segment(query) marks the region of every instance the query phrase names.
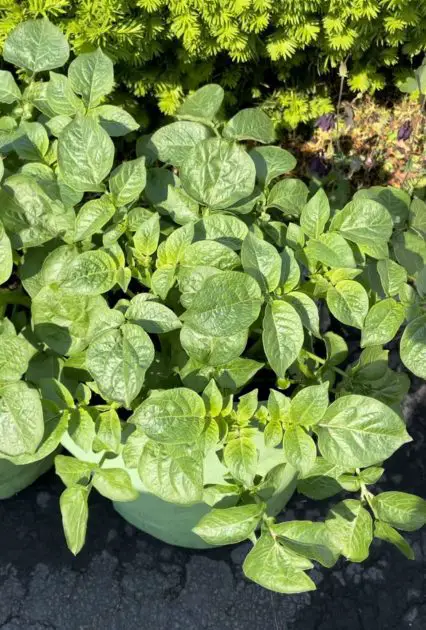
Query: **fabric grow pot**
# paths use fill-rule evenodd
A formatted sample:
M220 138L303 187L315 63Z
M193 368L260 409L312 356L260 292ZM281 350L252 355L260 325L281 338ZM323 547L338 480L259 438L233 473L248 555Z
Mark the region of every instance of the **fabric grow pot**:
M163 500L149 492L144 487L136 470L126 468L120 456L111 460L105 460L102 466L114 468L120 467L125 468L131 477L133 485L140 493L139 498L131 502L114 502L114 508L124 519L137 528L169 544L189 548L205 549L212 547L191 531L199 521L212 508L203 502L187 506L183 506L170 503ZM268 513L273 516L278 514L285 506L295 491L297 477L297 473L294 468L287 464L281 486L267 502L268 506ZM284 462L282 450L266 448L263 443L263 436L259 433L257 443L259 454L258 474L264 475L275 466ZM220 462L215 452L212 451L205 459L204 476L205 484L224 483L223 475L227 471ZM62 440L63 446L81 460L97 462L102 458L101 454L83 452L66 433Z
M54 458L57 452L55 452L47 457L33 463L21 465L16 465L5 459L0 459L0 499L7 499L32 484L35 480L49 469L53 464Z

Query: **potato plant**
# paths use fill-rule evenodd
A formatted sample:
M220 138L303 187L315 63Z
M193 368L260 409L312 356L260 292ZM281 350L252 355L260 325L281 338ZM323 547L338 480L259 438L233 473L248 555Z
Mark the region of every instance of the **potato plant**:
M69 60L68 44L60 31L45 19L22 23L6 40L3 58L18 68L19 83L9 69L0 70L0 142L2 181L0 196L0 457L21 466L42 459L62 445L76 444L79 457L64 453L56 456L56 470L66 487L60 500L67 545L76 555L85 542L90 492L97 491L116 502L137 500L130 473L137 473L148 492L177 505L209 504L212 509L194 528L199 537L211 545L234 544L249 538L254 543L243 564L246 576L265 587L285 594L315 589L308 572L314 560L330 568L341 555L354 563L366 560L374 536L395 545L410 559L414 553L400 532L416 530L426 523L426 500L401 491L375 492L386 459L410 439L399 406L410 385L407 370L426 378L426 203L397 189L377 187L358 191L345 207L330 202L325 191L290 176L296 160L275 142L274 125L262 110L247 108L226 119L222 107L224 94L220 85L208 84L187 97L173 121L131 145L120 138L139 129L133 117L107 100L114 87L113 63L100 49ZM297 491L316 500L340 495L323 521L279 521L268 512L268 500L280 487L290 467L298 474ZM214 456L225 470L223 484L205 483L205 461ZM259 442L272 451L275 464L265 475L259 467ZM389 344L398 344L405 370L388 367ZM359 348L349 355L347 339L357 342Z

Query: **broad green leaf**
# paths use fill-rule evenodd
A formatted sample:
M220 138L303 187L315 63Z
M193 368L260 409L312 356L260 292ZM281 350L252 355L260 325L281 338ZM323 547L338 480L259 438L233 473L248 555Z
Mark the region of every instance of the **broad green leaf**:
M42 286L54 284L56 286L66 278L69 266L79 255L76 247L67 245L61 245L48 254L43 263L41 271L41 276Z
M392 217L383 205L373 200L367 199L355 199L347 204L342 210L335 214L329 228L334 231L338 231L343 237L360 245L374 245L378 242L382 241L387 242L392 235L393 225Z
M308 473L313 467L315 463L317 452L315 443L311 436L300 426L296 425L291 425L284 431L283 448L284 455L289 464L298 470L304 475Z
M83 451L87 452L92 450L92 446L96 433L94 421L88 411L83 408L80 408L72 410L68 427L68 431L72 439Z
M191 148L195 147L198 143L212 136L211 130L203 124L197 122L183 121L177 121L159 128L151 137L151 144L156 152L157 158L163 162L179 167L183 164Z
M302 323L296 310L289 304L285 302L275 300L266 306L263 324L263 330L262 337L264 350L269 363L279 378L285 378L286 372L292 363L297 359L303 344L304 336Z
M173 266L172 268L165 268L157 269L153 274L151 278L151 287L153 292L157 295L163 300L165 300L170 290L173 286L175 282L176 278L176 270Z
M106 131L110 137L121 137L138 129L139 125L135 119L130 114L120 107L112 105L101 105L91 111L92 115L97 116L100 126Z
M102 98L112 91L114 82L113 62L98 48L95 52L81 54L70 63L68 75L73 91L82 96L85 105L89 108L93 108L101 102Z
M406 367L417 376L426 380L426 315L422 315L409 322L403 333L400 344L400 355L403 362Z
M303 476L303 478L299 478L297 486L298 491L312 499L317 500L322 500L333 496L342 491L342 488L337 481L338 478L346 469L330 463L321 457L317 457L315 464L307 475Z
M147 333L164 333L181 328L182 325L179 319L173 311L164 305L154 301L140 299L145 294L135 295L130 302L129 306L125 314L126 318L142 327Z
M217 241L222 244L232 249L237 250L241 249L242 243L248 233L248 229L245 223L234 216L222 214L215 214L204 217L203 220L196 224L195 229L195 235L205 239Z
M201 334L191 328L187 325L183 325L180 335L180 341L183 348L189 356L204 364L214 366L220 366L226 364L240 356L246 347L248 338L248 330L242 330L232 335L226 335L221 337Z
M37 161L42 161L48 151L49 143L48 135L43 125L37 122L22 122L17 130L15 138L13 142L13 147L21 160Z
M184 446L166 446L150 441L144 447L139 462L138 469L139 475L148 491L158 496L165 501L180 505L188 505L201 502L203 494L203 452Z
M415 281L417 291L422 299L426 296L426 266L421 269L416 276Z
M292 556L268 533L263 533L245 559L243 566L243 571L247 578L252 580L263 587L276 592L287 594L292 594L315 590L316 587L314 583L301 568L291 562Z
M324 383L320 385L307 386L297 393L291 401L290 410L290 419L296 424L307 426L311 426L317 424L323 417L327 409L329 404L328 387L328 383Z
M185 192L181 185L180 179L170 171L159 168L150 168L147 172L147 181L144 194L150 204L154 205L156 209L164 215L171 217L173 221L181 225L196 222L199 218L199 204Z
M0 453L9 456L16 456L28 453L34 453L43 437L44 429L43 410L38 392L22 381L17 381L0 387Z
M291 549L312 560L314 560L326 567L332 567L337 562L338 557L333 540L329 534L324 522L301 521L288 521L272 525L272 530L280 539L284 543L289 545Z
M202 399L199 395L187 388L176 388L168 390L153 392L142 404L138 406L130 420L134 424L142 429L150 438L159 442L174 444L182 444L194 442L201 434L204 428L205 420L205 407Z
M325 521L326 527L335 545L347 559L353 562L362 562L369 556L369 550L373 537L373 521L368 511L362 506L361 502L352 499L348 499L334 506L329 512Z
M383 289L386 295L390 296L394 296L398 294L402 286L407 280L407 273L405 269L392 260L386 258L377 262L377 269Z
M93 447L97 452L102 451L111 451L114 453L118 453L120 448L121 436L121 426L120 419L116 410L111 408L99 415L97 424L96 437L93 444Z
M400 265L406 269L408 275L414 275L421 270L426 263L426 241L425 236L418 233L412 230L395 233L392 239L392 245L396 259Z
M69 266L65 276L61 283L61 289L77 295L97 295L109 291L115 283L116 269L116 265L113 258L104 251L100 250L84 252L74 259Z
M21 99L21 93L19 88L14 79L13 75L8 71L0 70L0 103L11 104Z
M75 224L74 240L77 241L85 240L97 233L101 232L102 227L113 217L116 209L109 196L105 195L98 198L88 201L81 207L76 217Z
M60 497L60 507L64 531L68 547L73 554L77 555L84 545L86 535L88 516L88 489L80 485L67 488Z
M269 448L273 448L280 445L283 439L283 430L282 426L280 422L275 420L270 420L265 427L264 432L264 436L265 446Z
M248 383L263 366L264 364L254 360L240 357L235 359L224 365L220 366L217 371L216 379L219 386L222 390L227 390L234 392Z
M362 329L369 309L369 302L367 292L359 282L350 280L345 280L337 283L334 287L330 287L327 292L327 305L334 317L344 324L357 328Z
M146 180L145 158L141 157L127 162L124 162L110 173L109 185L113 200L117 207L130 204L138 199L145 186Z
M265 510L265 503L243 505L222 509L213 509L202 518L193 530L198 535L206 542L211 545L216 545L235 544L247 539L256 528Z
M133 237L136 251L144 256L150 256L157 250L160 234L160 224L159 215L156 213L139 225Z
M263 185L268 186L272 180L292 170L296 164L296 160L292 154L281 148L276 146L268 146L264 147L257 147L248 153L255 163L257 180Z
M409 226L416 232L426 238L426 202L416 197L415 196L411 203L409 211Z
M330 365L338 365L343 362L346 358L348 354L348 347L346 341L339 335L330 331L329 331L323 335L323 339L326 347L327 355L327 363Z
M23 336L9 335L0 335L0 383L19 381L27 370L32 355L35 351Z
M380 345L384 345L394 338L405 318L405 310L403 305L397 302L392 297L378 302L370 309L366 317L362 331L361 342L361 347Z
M284 293L291 292L299 283L301 274L300 267L295 257L292 249L286 246L281 253L281 269L280 286Z
M200 142L189 151L181 167L180 175L183 187L188 194L196 200L213 209L226 208L249 196L253 192L255 183L255 169L254 164L243 148L232 142L218 138L212 138Z
M222 274L221 270L214 267L210 267L200 266L200 267L180 269L178 278L181 295L180 300L182 305L186 308L190 308L200 290L207 278L215 275Z
M177 115L183 118L212 120L218 112L222 104L224 96L224 90L220 85L214 84L208 84L197 90L192 94L187 97L177 111Z
M46 18L35 20L28 20L20 23L8 36L4 44L3 55L4 60L16 66L35 72L42 72L63 66L67 62L69 55L69 47L66 39L62 32Z
M224 462L230 473L233 477L248 487L252 486L257 467L258 459L258 453L255 442L249 437L242 436L230 440L226 445L224 452Z
M119 468L104 468L96 471L93 477L93 486L97 489L99 493L113 501L126 502L135 500L139 497L139 493L133 488L130 476L126 470Z
M97 191L102 181L110 172L114 158L114 145L107 133L95 120L77 115L73 121L64 129L58 140L58 159L59 175L68 186L78 191Z
M220 274L212 276L206 279L190 308L183 316L185 323L197 332L207 335L219 336L233 335L250 326L258 317L262 300L260 288L257 282L248 275L233 271L227 271Z
M333 268L355 268L356 264L352 249L342 236L334 232L329 232L320 235L317 239L309 240L306 249L307 255L327 266Z
M240 261L238 255L231 249L225 245L217 241L201 240L190 244L183 253L180 263L182 267L197 267L201 266L212 267L216 267L222 270L231 270L240 266Z
M303 230L310 238L317 239L324 231L325 226L330 216L330 207L328 199L324 189L320 188L302 209L300 219L300 224Z
M71 456L57 455L55 458L55 471L66 487L70 487L82 482L82 485L89 483L92 471L97 466L89 462L81 461Z
M299 179L288 178L281 180L274 185L269 194L267 200L267 206L277 208L285 214L296 216L300 215L303 208L306 204L309 192L307 186Z
M12 273L13 267L13 254L10 240L6 233L2 222L0 220L0 285L6 282L10 277Z
M237 409L237 422L240 424L245 424L253 417L257 410L258 406L258 390L256 389L248 393L240 396Z
M259 284L263 292L268 293L274 291L277 287L280 281L282 263L281 258L275 247L266 241L258 238L253 233L249 232L243 242L241 250L241 259L244 271L255 279Z
M52 118L46 122L46 126L50 133L57 138L62 132L68 124L72 123L72 119L70 116L62 115L57 115Z
M266 113L259 108L247 108L241 110L227 122L223 130L223 137L235 140L250 140L266 144L274 142L275 138L275 131L273 122Z
M133 324L126 323L119 329L109 331L96 337L89 347L87 353L86 365L104 398L108 400L119 402L129 407L132 401L139 393L143 384L146 370L151 364L154 358L154 347L149 337L141 327Z
M401 446L411 440L406 430L404 422L392 409L375 399L358 395L346 395L336 400L328 409L319 424L313 428L318 435L318 444L321 454L331 463L352 468L369 466L387 459Z
M374 524L374 537L383 540L392 544L398 548L404 556L411 560L415 560L415 555L413 550L407 541L403 538L399 532L389 525L377 519Z
M415 495L396 491L389 491L376 495L372 501L373 510L378 518L396 528L405 531L414 531L419 529L426 524L426 501L422 498Z
M294 308L298 314L302 322L302 325L311 333L316 337L320 338L320 325L318 308L314 301L307 295L299 291L292 291L284 296L284 300L290 303Z
M160 244L157 254L157 267L169 267L177 265L182 259L185 250L192 241L194 234L194 228L192 224L188 224L174 230L167 239Z
M379 186L373 186L366 189L362 189L356 192L354 196L354 201L363 198L368 198L377 201L387 209L391 216L395 225L403 225L405 222L408 216L410 201L410 197L408 193L402 189L389 186L385 187Z
M76 95L72 89L69 79L64 75L50 71L50 78L46 88L46 98L49 106L55 114L59 115L72 116L79 112L84 111L84 106L81 100Z
M283 421L287 418L290 411L290 399L286 396L280 392L275 390L271 389L269 394L267 407L272 421Z

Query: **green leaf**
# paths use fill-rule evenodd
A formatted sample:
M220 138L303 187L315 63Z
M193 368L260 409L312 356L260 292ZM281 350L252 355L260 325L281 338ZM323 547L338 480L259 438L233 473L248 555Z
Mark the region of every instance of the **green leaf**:
M328 514L325 523L330 536L332 537L334 543L345 557L352 562L362 562L368 557L370 545L373 538L373 521L368 511L362 507L361 502L352 499L348 499L334 506Z
M264 364L251 359L241 358L237 358L218 368L216 379L219 385L223 390L227 390L234 392L248 383L263 366Z
M403 284L407 282L407 274L405 269L392 260L386 258L377 262L377 269L383 289L386 295L390 296L394 296L398 294Z
M407 541L392 527L386 523L376 520L374 524L374 537L388 542L397 547L404 556L410 560L414 560L416 558L413 550Z
M120 107L112 105L101 105L91 111L92 115L97 116L100 126L106 131L110 137L120 137L128 134L138 129L139 125L135 119L130 114Z
M354 196L354 200L364 198L374 199L386 208L390 214L395 225L403 225L405 222L408 216L410 201L410 195L402 189L389 186L385 187L379 186L373 186L366 189L362 189L356 192Z
M402 336L400 346L400 353L401 359L406 367L417 376L426 380L426 315L422 315L409 322Z
M183 316L185 323L197 332L207 335L220 336L233 335L250 326L258 317L261 304L261 292L258 283L249 276L239 272L227 271L217 275L211 276L206 279L190 308Z
M204 364L214 366L220 366L226 364L240 356L246 347L248 338L248 330L242 330L232 335L228 335L221 337L206 335L197 332L185 324L181 329L180 340L181 344L186 353L191 357Z
M206 414L213 418L217 417L221 413L223 406L223 398L221 393L214 380L212 379L206 387L203 392L202 396L206 409Z
M320 385L308 386L297 393L291 401L290 410L290 419L296 424L307 426L317 425L323 417L327 409L329 404L328 387L328 383L324 383Z
M160 244L157 254L157 266L160 267L166 266L168 267L177 265L181 260L186 249L193 239L194 233L194 228L192 224L188 224L174 230L167 239Z
M182 105L177 109L177 115L183 118L212 120L218 112L221 106L224 96L224 90L220 85L214 84L208 84L197 90L186 98Z
M269 363L279 378L285 378L286 371L297 358L302 348L304 338L303 327L299 316L293 306L285 302L275 300L266 306L263 324L263 330L262 337L264 350Z
M150 256L157 250L160 234L160 220L159 215L156 213L139 225L133 237L136 251L144 256Z
M287 419L288 415L290 411L290 399L286 396L280 392L275 390L271 389L268 399L268 409L272 421L276 421L278 422Z
M409 211L409 226L416 232L425 237L426 237L426 202L416 197L414 197L411 203Z
M285 214L296 216L300 215L303 208L306 204L309 192L307 186L299 179L288 178L281 180L274 185L269 194L267 200L267 206L277 208Z
M212 138L200 142L189 151L181 167L180 175L183 187L190 196L213 209L220 209L229 207L253 193L255 182L255 168L252 161L244 149L232 142L216 138Z
M257 410L258 406L258 390L256 389L242 396L240 396L236 414L237 414L237 422L240 424L245 424L253 417Z
M47 133L43 125L37 122L22 122L19 127L13 143L13 147L21 160L36 161L42 161L48 150L49 146L49 141Z
M0 103L11 104L21 99L21 93L19 88L14 79L13 75L9 72L4 70L0 70Z
M275 136L274 124L267 114L259 108L247 108L241 110L227 122L223 130L223 137L228 139L241 140L251 140L265 144L274 142Z
M345 206L342 210L335 214L330 226L330 230L337 231L345 238L360 245L373 246L378 242L382 241L386 242L390 239L393 229L393 223L392 218L384 206L374 200L366 199L354 199Z
M255 442L249 437L242 436L230 440L226 445L224 452L224 462L232 476L247 487L252 486L257 467L258 457L258 453Z
M4 60L16 66L35 72L42 72L63 66L67 62L69 55L69 47L66 39L62 32L46 18L37 20L28 20L19 24L8 36L4 44L3 55Z
M300 224L303 230L310 238L317 239L324 231L325 226L330 216L330 205L324 189L320 188L302 209L300 220Z
M121 436L121 426L120 419L116 410L111 408L99 415L96 436L93 446L96 447L96 451L110 451L114 453L118 453L120 448Z
M265 446L268 448L273 448L280 445L283 439L283 430L282 426L280 422L275 420L270 420L266 426L264 430L264 436Z
M173 311L164 305L157 302L141 299L144 294L134 296L130 302L129 306L125 314L126 318L142 327L146 332L159 334L169 332L181 328L182 324Z
M10 335L0 335L0 384L8 382L18 381L26 372L32 355L35 351L23 336Z
M88 490L82 486L78 485L66 489L60 496L60 507L64 531L68 547L73 554L77 555L84 545L86 535L88 516Z
M151 137L151 144L155 150L158 159L168 164L179 167L183 164L191 148L195 147L197 144L211 136L211 130L203 124L197 122L183 121L178 121L162 127L155 132Z
M133 488L130 476L126 470L119 468L104 468L96 471L93 477L93 486L97 489L99 493L113 501L123 502L134 501L139 497L139 493Z
M323 335L323 339L326 347L327 355L327 363L330 365L338 365L343 362L346 358L348 354L348 347L346 341L340 336L335 333L329 331Z
M216 267L222 270L231 270L240 266L240 261L238 255L230 248L216 241L203 240L190 243L183 253L181 260L181 267L197 267L201 266Z
M358 395L346 395L336 400L328 409L319 424L314 427L315 431L318 435L318 444L320 452L329 462L351 468L369 466L387 459L403 444L411 441L403 421L392 409L375 399Z
M420 235L412 230L401 232L395 233L392 239L392 245L397 262L404 267L408 273L408 275L414 275L421 270L426 263L426 240L424 235Z
M141 327L126 322L120 329L108 331L96 337L89 347L87 353L86 364L102 395L105 399L119 402L129 407L132 401L139 393L143 384L146 371L154 359L154 347L149 337Z
M286 246L281 253L282 264L281 271L280 286L285 294L293 290L299 284L301 272L299 265L295 258L293 250Z
M334 232L329 232L320 235L317 239L309 240L306 249L307 255L327 266L333 268L355 268L356 264L352 249L342 236Z
M214 240L234 250L241 250L242 243L248 233L248 229L245 223L241 220L231 215L219 214L215 214L204 217L195 227L196 237L200 232L200 237L210 240Z
M334 317L344 324L362 329L369 309L369 302L367 292L361 284L355 281L348 280L338 282L335 286L328 289L326 298L327 305Z
M11 245L10 240L6 233L3 225L0 220L0 285L6 282L10 277L12 273L13 267L13 254Z
M55 114L68 116L72 116L79 112L84 111L84 106L81 100L76 95L72 89L70 80L64 75L50 71L49 75L50 79L46 88L46 98L49 106Z
M268 146L264 147L257 147L248 153L255 163L257 180L263 185L268 186L273 179L289 172L296 166L296 160L292 154L281 148L276 146Z
M130 204L138 199L146 184L146 177L145 158L141 157L131 161L125 162L112 171L109 180L109 185L113 200L117 207Z
M244 271L255 279L259 284L263 292L267 293L275 290L280 282L282 261L280 256L275 247L266 241L256 237L253 233L249 232L243 242L241 250L241 259Z
M112 91L114 83L114 74L112 61L98 48L95 52L81 54L70 63L68 75L73 91L82 96L85 105L89 108L93 108L101 102L102 98Z
M283 449L285 458L290 464L304 475L311 470L315 463L317 452L316 446L314 441L301 426L295 425L291 425L284 431Z
M85 452L91 451L94 438L96 434L95 424L90 414L84 408L72 409L68 427L68 431L73 441Z
M68 124L72 123L72 118L68 116L64 115L55 116L46 122L46 126L50 133L57 138L62 132Z
M376 517L396 528L405 531L415 531L426 525L426 501L416 495L395 491L388 491L375 496L372 501L372 506L375 513Z
M306 294L298 291L292 291L284 296L284 301L289 302L294 308L298 314L304 327L317 338L320 338L320 325L318 308L314 301Z
M272 531L279 536L282 542L289 545L292 550L303 556L316 561L326 567L330 568L336 563L338 556L332 539L327 530L325 523L321 522L303 521L288 521L272 525Z
M66 271L65 276L61 283L61 290L72 292L76 295L98 295L108 291L115 285L116 265L113 258L104 251L100 250L84 252L72 261Z
M252 580L263 587L276 592L287 594L292 594L315 590L316 587L313 581L305 574L303 570L291 564L291 557L275 538L264 532L246 558L243 565L243 571L247 578Z
M107 133L95 120L77 115L73 121L63 131L58 140L58 159L59 175L68 186L78 191L97 191L102 181L110 172L114 158L114 145Z
M26 453L31 454L35 452L43 437L44 429L43 410L38 392L22 381L18 381L0 387L0 453L7 456L18 456Z
M193 530L198 535L206 542L211 545L218 545L235 544L243 541L249 537L252 532L256 529L265 510L265 504L259 503L221 509L213 509L202 518Z
M82 481L82 485L89 483L92 471L97 466L89 462L81 461L70 456L58 455L55 458L55 471L62 481L67 487L76 485Z
M297 488L299 492L312 499L317 500L322 500L330 497L342 491L342 488L336 479L345 471L345 469L330 463L321 457L317 457L315 464L306 476L298 480Z
M166 501L179 505L188 505L201 502L203 494L203 457L202 452L185 446L168 446L156 444L150 440L144 447L139 462L138 471L144 485L149 491Z
M394 338L405 318L405 310L403 305L390 298L377 302L370 310L365 319L364 326L362 330L361 347L386 344Z
M85 203L80 209L76 217L75 224L74 241L80 241L85 240L97 233L101 232L102 227L111 219L115 212L115 206L107 195L104 195L99 198L93 199Z
M201 434L204 428L206 411L202 398L192 390L185 388L177 388L168 390L153 392L135 411L130 421L145 432L148 437L159 442L174 444L182 444L194 442Z

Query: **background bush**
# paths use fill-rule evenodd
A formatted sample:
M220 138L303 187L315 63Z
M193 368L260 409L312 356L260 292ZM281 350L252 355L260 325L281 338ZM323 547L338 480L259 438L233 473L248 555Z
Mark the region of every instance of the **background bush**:
M356 91L374 91L383 87L395 68L402 74L412 58L426 48L426 3L415 0L101 0L2 0L0 4L0 42L21 20L45 15L62 26L77 53L99 45L118 63L117 78L137 96L155 95L162 113L174 113L185 92L211 80L244 95L245 99L272 97L272 110L276 110L275 120L291 128L301 121L305 122L332 109L325 86L318 85L318 75L325 81L327 73L349 56L349 86Z

